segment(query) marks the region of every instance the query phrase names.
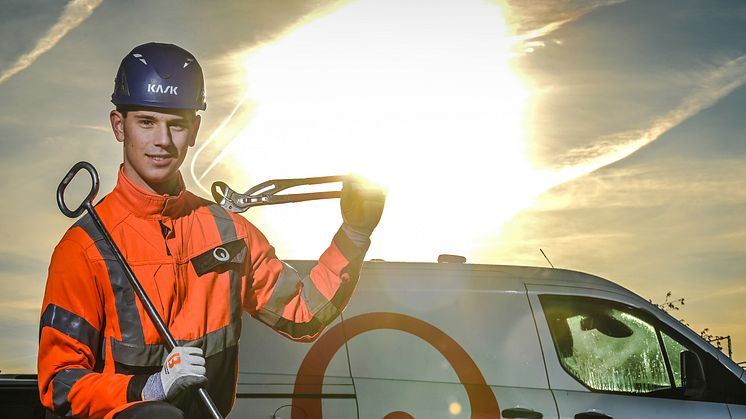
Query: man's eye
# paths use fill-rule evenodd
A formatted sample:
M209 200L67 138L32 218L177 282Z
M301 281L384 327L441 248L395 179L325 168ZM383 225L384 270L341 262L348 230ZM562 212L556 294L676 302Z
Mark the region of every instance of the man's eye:
M148 120L140 120L140 125L144 127L149 127L155 124L153 123L155 122Z

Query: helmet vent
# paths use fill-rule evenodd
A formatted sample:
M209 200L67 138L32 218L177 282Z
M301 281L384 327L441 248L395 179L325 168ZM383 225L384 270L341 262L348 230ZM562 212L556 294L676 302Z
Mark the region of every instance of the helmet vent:
M124 96L128 96L130 95L128 86L127 77L126 73L121 71L117 86L117 94Z
M138 58L143 64L147 65L147 61L143 58L142 59L142 54L136 53L132 55L134 56L132 57Z

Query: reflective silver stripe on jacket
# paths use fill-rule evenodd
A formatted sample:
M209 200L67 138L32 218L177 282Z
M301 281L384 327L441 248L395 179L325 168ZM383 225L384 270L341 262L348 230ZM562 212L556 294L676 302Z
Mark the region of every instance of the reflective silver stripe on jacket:
M80 226L94 242L97 249L104 260L115 299L115 304L123 342L131 346L144 344L144 337L140 317L136 303L134 290L128 280L124 270L116 259L112 250L106 242L101 233L94 224L90 215L86 215L74 225Z
M49 304L41 316L39 333L41 339L41 332L44 327L50 327L76 340L90 349L95 359L98 358L100 346L100 331L98 330L83 318L63 308L53 304Z
M55 414L62 416L71 416L72 414L70 402L68 397L71 389L78 380L88 374L92 373L92 371L81 368L72 368L59 371L52 381L53 404Z
M330 302L321 292L317 287L309 275L302 280L303 285L301 295L305 301L310 312L315 315Z
M265 313L270 316L274 316L275 320L281 316L287 303L296 296L302 284L302 280L299 273L292 267L282 261L283 267L275 284L272 294L264 306L260 311Z
M149 344L134 346L130 346L113 338L109 338L112 350L112 354L115 361L129 366L144 367L152 367L161 366L168 352L164 344ZM206 358L219 353L230 347L238 345L241 329L240 323L234 322L226 326L211 332L198 339L192 340L177 340L177 346L202 347Z
M233 219L224 208L217 204L207 206L212 214L217 226L222 242L225 243L231 242L237 239L237 235ZM243 310L241 298L241 280L240 273L233 269L229 270L230 280L230 323L240 323Z
M253 316L266 324L297 338L310 333L306 327L296 327L302 324L314 328L320 326L316 321L327 324L339 315L339 309L319 291L310 276L301 279L300 274L291 266L283 262L283 269L279 276L272 294L266 304ZM300 287L302 297L313 317L308 323L293 322L282 317L285 307L297 294ZM296 333L301 333L297 337Z

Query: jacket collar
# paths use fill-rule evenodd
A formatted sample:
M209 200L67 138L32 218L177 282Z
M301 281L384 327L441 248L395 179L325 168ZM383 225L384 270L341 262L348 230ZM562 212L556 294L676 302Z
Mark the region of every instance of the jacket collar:
M187 210L188 193L185 187L182 176L179 171L179 191L177 195L160 195L146 191L131 181L124 173L123 166L120 166L117 183L114 189L113 194L119 199L129 212L140 218L154 219L169 218L175 218L184 214Z

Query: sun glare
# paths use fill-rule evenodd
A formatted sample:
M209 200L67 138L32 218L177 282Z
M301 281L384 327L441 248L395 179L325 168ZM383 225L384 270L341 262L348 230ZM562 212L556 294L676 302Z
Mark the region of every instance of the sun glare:
M254 108L222 155L253 156L237 176L258 181L274 178L319 176L355 172L389 187L387 208L374 242L374 249L382 249L369 256L401 260L433 260L438 253L451 252L468 255L480 241L498 235L501 224L531 203L542 183L525 154L524 110L530 92L510 68L511 44L500 6L480 0L358 0L297 26L281 38L251 50L244 56L247 98ZM318 218L327 207L308 206L307 211L319 211Z

